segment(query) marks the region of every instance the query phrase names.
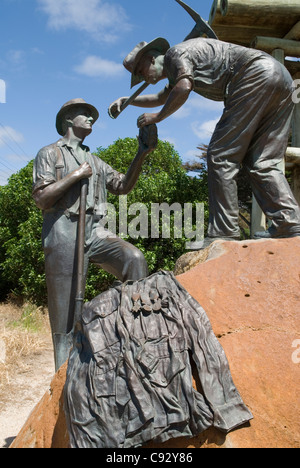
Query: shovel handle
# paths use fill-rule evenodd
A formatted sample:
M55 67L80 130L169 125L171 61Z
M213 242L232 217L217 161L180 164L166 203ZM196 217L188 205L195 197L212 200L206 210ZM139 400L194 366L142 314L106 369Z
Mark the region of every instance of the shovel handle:
M78 257L77 270L77 279L76 300L83 303L84 297L85 284L84 265L85 241L85 235L86 213L86 208L88 185L88 180L84 179L81 183L80 203L79 218L78 226L77 245L77 252Z

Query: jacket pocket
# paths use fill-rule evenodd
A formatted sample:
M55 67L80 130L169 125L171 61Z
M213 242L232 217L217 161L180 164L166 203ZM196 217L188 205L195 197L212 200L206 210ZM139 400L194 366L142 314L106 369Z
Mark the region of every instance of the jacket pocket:
M104 397L115 396L116 394L116 375L115 370L109 370L105 373L101 374L97 372L94 380L95 389L95 393L97 397Z
M84 334L89 342L96 361L98 361L98 356L101 360L105 354L106 350L112 348L119 340L119 339L116 333L116 320L118 305L118 300L116 292L114 290L110 290L106 293L104 293L89 303L84 306L82 318Z
M95 386L95 392L98 397L112 396L116 396L116 377L118 365L120 354L120 343L116 342L107 348L95 354L94 356L96 363L94 384Z
M143 378L149 380L151 384L161 387L167 387L176 376L186 368L181 350L175 351L173 346L169 337L165 336L158 339L146 342L139 354L138 353L137 360Z

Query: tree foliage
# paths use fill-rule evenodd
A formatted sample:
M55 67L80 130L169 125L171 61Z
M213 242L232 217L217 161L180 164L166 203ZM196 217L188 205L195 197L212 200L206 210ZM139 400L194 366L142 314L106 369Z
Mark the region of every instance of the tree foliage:
M36 207L32 199L32 161L26 167L10 178L8 184L0 189L0 273L1 301L11 292L24 299L33 301L38 305L45 305L47 296L44 269L44 257L41 244L42 214ZM167 203L171 205L175 203L205 203L207 216L207 184L205 171L202 175L201 179L188 177L178 154L172 145L167 142L159 141L157 149L147 157L137 184L135 188L128 196L128 206L137 202L145 204L149 209L152 203ZM144 238L132 239L127 237L125 239L137 246L144 254L149 266L150 273L163 269L172 270L178 257L185 252L185 238L175 239L158 239ZM115 169L125 174L137 151L138 143L136 139L126 138L117 140L114 144L106 148L98 148L97 155ZM106 289L115 280L112 276L91 264L89 271L86 290L86 296L89 300ZM114 205L119 216L119 197L109 194L108 202Z
M134 189L128 196L128 206L138 202L145 204L148 208L150 222L151 204L158 203L158 204L167 203L171 206L174 202L182 204L191 202L195 204L204 202L206 207L206 216L208 216L207 202L208 198L206 177L204 174L201 180L189 177L184 169L179 155L171 144L159 140L157 149L146 158L137 184ZM172 238L168 239L158 239L146 238L132 239L128 237L124 239L133 244L144 253L151 273L160 269L173 270L176 261L185 251L185 245L187 240L184 236L180 239ZM122 173L126 173L138 148L138 143L136 139L127 138L118 140L107 149L99 148L97 153L100 158ZM108 284L111 279L105 272L96 273L93 266L89 275L93 275L94 280L91 290L98 291L102 283ZM109 193L108 202L114 205L118 213L119 207L119 198ZM90 281L88 288L92 286Z
M16 174L10 177L8 184L0 189L0 280L1 294L0 298L3 300L8 293L13 293L18 296L20 295L38 302L45 296L45 288L44 261L41 246L42 215L35 205L31 196L32 190L32 174L33 162L30 162L26 167L22 169Z

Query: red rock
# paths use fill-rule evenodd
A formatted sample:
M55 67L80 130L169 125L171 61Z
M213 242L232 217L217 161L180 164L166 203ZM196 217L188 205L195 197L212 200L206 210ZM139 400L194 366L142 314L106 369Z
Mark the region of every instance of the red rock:
M30 415L27 421L10 447L11 448L68 448L69 440L63 408L63 390L66 378L67 362L56 374L52 382L48 391Z
M203 307L211 320L212 326L224 349L230 364L233 379L245 403L253 413L254 418L249 427L244 427L226 435L212 429L192 439L173 439L162 445L150 444L146 447L160 448L212 448L216 447L231 448L300 448L300 404L299 399L300 377L300 364L293 357L295 341L300 339L300 237L291 239L260 241L228 242L216 242L210 248L208 260L176 278ZM36 408L13 444L12 448L34 447L39 448L68 448L68 440L61 400L66 369L62 368L53 380L51 389Z

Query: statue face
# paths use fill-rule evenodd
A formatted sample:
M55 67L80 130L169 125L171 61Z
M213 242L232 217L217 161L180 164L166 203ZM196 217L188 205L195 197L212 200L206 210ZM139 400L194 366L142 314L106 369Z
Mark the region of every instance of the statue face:
M150 55L146 55L141 58L141 59L136 69L135 74L143 78L147 83L152 84L156 84L162 77L162 69L156 57Z
M72 126L75 131L77 130L84 131L87 135L91 133L94 120L90 113L88 109L84 107L77 107L72 111L71 115L69 115L67 119L71 121L72 121Z

